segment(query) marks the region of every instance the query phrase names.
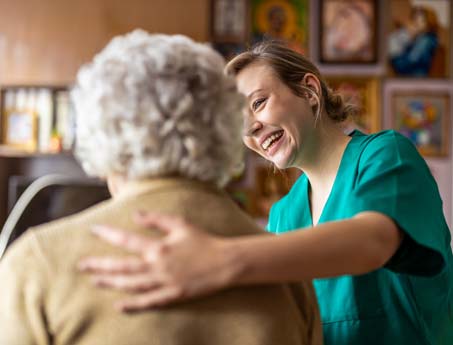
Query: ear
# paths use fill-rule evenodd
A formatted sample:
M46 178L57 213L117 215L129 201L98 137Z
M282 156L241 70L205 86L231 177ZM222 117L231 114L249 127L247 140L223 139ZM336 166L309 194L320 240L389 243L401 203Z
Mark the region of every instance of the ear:
M319 101L320 101L322 92L321 91L321 83L317 77L314 74L310 73L306 73L302 81L302 86L304 86L308 88L314 92L319 97ZM308 99L310 103L310 105L318 105L318 100L310 93L308 93Z

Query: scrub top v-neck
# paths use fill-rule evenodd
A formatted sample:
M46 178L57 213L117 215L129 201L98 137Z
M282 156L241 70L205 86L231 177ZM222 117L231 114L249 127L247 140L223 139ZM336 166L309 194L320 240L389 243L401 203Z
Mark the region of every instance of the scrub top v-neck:
M367 136L355 130L343 154L333 186L319 218L318 224L351 218L361 212L368 211L380 212L390 217L405 234L402 245L392 259L381 269L359 276L344 275L339 277L314 280L323 326L325 343L338 345L417 344L435 345L453 344L453 258L450 245L451 237L443 215L442 205L437 186L425 162L408 139L394 131L385 131ZM313 223L308 195L309 181L303 174L296 182L289 193L272 207L269 219L268 230L277 234L303 228L311 228Z
M340 161L339 167L329 194L319 216L318 221L315 225L314 221L310 201L310 184L307 178L302 179L304 183L302 189L305 193L304 201L306 201L306 205L303 206L308 210L309 224L311 226L321 224L324 214L328 208L330 203L330 199L335 198L336 190L336 186L344 184L342 181L343 177L344 165L348 165L350 156L348 153L350 149L353 145L349 145L350 141L347 145Z

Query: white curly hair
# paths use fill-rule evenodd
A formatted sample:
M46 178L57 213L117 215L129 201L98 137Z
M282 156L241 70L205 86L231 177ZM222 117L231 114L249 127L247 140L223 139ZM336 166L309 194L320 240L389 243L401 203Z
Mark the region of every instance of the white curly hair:
M181 35L150 34L142 30L136 30L128 34L116 37L89 63L79 70L76 84L71 93L77 115L76 145L75 152L87 174L105 178L112 174L119 174L129 179L140 179L150 177L177 175L200 180L213 182L222 187L243 168L242 119L243 96L238 93L234 79L224 75L224 59L211 48Z

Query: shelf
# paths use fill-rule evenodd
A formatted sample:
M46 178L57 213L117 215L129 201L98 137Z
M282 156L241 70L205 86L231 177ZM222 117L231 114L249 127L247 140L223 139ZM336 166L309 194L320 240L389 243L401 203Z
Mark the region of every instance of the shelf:
M0 145L0 157L9 158L33 158L46 157L61 156L72 157L74 153L68 151L58 152L47 152L29 151L22 149L16 148L6 145Z

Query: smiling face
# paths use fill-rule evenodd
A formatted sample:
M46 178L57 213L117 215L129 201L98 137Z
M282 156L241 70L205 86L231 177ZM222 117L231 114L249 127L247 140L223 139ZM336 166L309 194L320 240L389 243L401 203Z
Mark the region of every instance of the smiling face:
M239 72L236 77L239 91L247 97L247 106L244 112L245 124L243 140L245 145L281 169L292 167L300 167L303 160L305 146L313 142L315 123L315 117L308 100L293 93L277 76L270 66L263 63L252 63Z

